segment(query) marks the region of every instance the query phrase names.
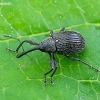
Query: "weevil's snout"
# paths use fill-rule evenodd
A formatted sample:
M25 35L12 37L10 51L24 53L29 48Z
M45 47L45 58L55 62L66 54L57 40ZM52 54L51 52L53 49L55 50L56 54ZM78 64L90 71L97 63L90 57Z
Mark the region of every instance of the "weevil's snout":
M43 52L55 52L56 51L55 42L50 36L49 38L47 38L42 42L39 44L39 50Z

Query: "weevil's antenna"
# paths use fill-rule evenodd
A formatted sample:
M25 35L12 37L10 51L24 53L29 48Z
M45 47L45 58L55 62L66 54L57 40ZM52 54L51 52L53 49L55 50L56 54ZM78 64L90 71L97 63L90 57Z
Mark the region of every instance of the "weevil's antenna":
M9 38L16 39L21 45L21 41L17 38L10 36L12 35L3 34L4 37L7 37ZM6 50L13 52L18 52L15 50L13 50L9 48L6 48ZM27 55L30 59L32 61L31 57ZM22 45L22 50L25 51L23 47Z

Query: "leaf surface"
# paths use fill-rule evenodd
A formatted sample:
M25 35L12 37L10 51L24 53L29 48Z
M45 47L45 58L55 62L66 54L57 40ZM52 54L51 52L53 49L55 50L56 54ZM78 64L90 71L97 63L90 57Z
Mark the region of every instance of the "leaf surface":
M99 16L100 16L100 0L90 0L92 1L84 0L83 1L77 0L40 0L42 1L36 0L1 0L0 3L0 100L100 100L100 74L87 66L79 62L69 60L62 55L55 55L59 66L56 73L53 78L54 83L53 87L50 83L50 74L47 79L47 84L45 87L43 82L44 80L44 73L50 70L49 59L49 55L45 53L38 51L32 52L24 56L19 59L16 58L16 55L22 52L22 47L18 53L10 52L7 51L6 48L10 48L15 50L19 44L17 40L9 38L4 37L3 34L10 35L21 40L22 41L26 39L30 39L37 42L41 42L44 39L49 36L50 29L53 29L55 31L59 31L63 26L68 30L72 30L80 32L86 40L86 46L83 52L79 54L73 56L77 57L83 60L100 70L100 61L99 63L100 55L100 20ZM33 47L26 43L23 46L25 50L27 50Z

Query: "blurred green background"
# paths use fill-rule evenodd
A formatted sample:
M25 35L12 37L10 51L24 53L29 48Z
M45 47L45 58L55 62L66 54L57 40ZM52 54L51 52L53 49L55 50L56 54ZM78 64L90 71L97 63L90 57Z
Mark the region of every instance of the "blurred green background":
M19 38L22 41L26 39L31 39L35 41L39 42L49 36L50 29L53 29L55 31L59 31L63 26L68 30L72 30L80 32L86 40L86 46L83 52L73 56L76 56L81 59L87 62L96 68L100 70L100 61L99 63L100 55L100 17L100 0L82 0L84 1L78 0L0 0L0 100L100 100L100 73L98 73L92 69L81 63L69 60L62 55L55 55L56 58L59 65L58 69L53 79L54 83L53 87L50 83L50 74L47 79L47 84L45 87L43 82L44 80L44 73L50 69L49 60L49 56L46 54L39 51L32 52L28 54L30 56L24 56L18 60L16 57L17 54L6 51L7 47L11 48L15 50L19 44L19 42L13 39L4 37L3 34L11 35L11 36ZM25 44L23 49L27 50L33 47L27 44ZM22 49L18 52L21 53ZM32 60L31 62L30 57Z

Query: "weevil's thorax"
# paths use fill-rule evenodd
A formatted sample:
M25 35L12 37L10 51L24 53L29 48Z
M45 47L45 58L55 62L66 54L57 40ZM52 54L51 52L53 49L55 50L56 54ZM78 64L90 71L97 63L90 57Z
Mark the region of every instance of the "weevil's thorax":
M49 53L54 52L56 51L55 42L51 37L46 38L44 41L42 41L39 46L40 51L45 52L49 52L47 53L51 52Z

